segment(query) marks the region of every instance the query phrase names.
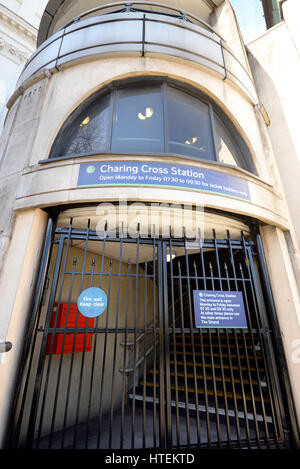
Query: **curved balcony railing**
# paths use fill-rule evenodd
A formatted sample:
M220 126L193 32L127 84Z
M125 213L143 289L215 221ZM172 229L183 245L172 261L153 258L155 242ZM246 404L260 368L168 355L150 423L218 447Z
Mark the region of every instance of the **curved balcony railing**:
M139 1L129 1L117 2L103 5L89 10L76 17L71 21L65 25L65 27L71 25L72 23L88 17L93 16L97 13L102 15L111 13L137 11L158 13L177 17L205 27L213 32L215 32L211 25L195 15L187 11L168 5L160 3L148 1ZM38 45L40 45L50 36L49 32L52 21L48 22L47 28L41 27L38 34ZM53 18L52 13L48 14ZM59 0L62 2L65 0Z
M200 18L182 9L181 9L160 3L137 1L132 1L126 2L117 2L107 5L103 5L89 10L76 17L64 26L67 27L74 23L91 16L95 16L95 13L105 14L129 12L136 12L153 13L171 16L202 26L219 36L221 39L221 36L214 30L212 26Z
M230 80L242 89L253 102L257 101L255 89L251 77L248 72L235 56L218 33L208 24L195 16L172 7L152 3L158 10L149 11L150 2L120 2L114 4L98 7L83 14L73 20L43 43L36 51L27 62L18 82L18 86L33 75L45 69L58 71L62 68L87 58L97 57L119 53L142 55L167 55L197 63L217 73L224 79ZM163 13L161 9L166 9L167 13ZM103 14L95 16L99 12Z

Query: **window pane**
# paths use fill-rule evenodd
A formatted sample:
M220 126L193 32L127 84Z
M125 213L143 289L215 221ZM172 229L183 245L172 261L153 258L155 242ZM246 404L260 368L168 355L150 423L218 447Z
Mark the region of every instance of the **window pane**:
M216 133L216 143L217 151L219 156L219 160L221 163L225 163L241 167L247 170L254 171L251 156L249 151L247 149L246 155L244 155L236 139L233 135L214 112L214 118ZM245 143L243 146L245 147Z
M220 162L240 167L257 175L248 146L240 135L231 121L213 104L215 143L213 139L209 106L196 97L172 86L160 84L155 84L144 86L141 82L132 86L113 90L104 95L94 95L77 108L63 126L52 148L50 157L74 156L84 154L109 152L138 153L173 153L199 159L216 161L215 148ZM163 85L166 91L166 106L163 105Z
M164 152L162 107L161 88L154 86L152 87L129 89L125 88L116 91L116 97L114 111L112 141L111 149L115 151L154 152Z
M110 111L110 99L108 95L99 99L79 115L75 120L71 120L69 128L65 135L64 143L63 147L59 150L60 155L66 155L67 156L77 154L99 152L104 152L107 148L107 142L109 125Z
M167 93L167 103L169 142L169 152L173 153L177 153L189 156L194 156L203 159L215 160L213 146L209 115L209 110L208 106L192 96L170 87Z
M214 113L214 119L216 134L216 146L218 154L219 160L221 163L225 163L237 166L237 159L238 157L233 140L228 131L224 125Z

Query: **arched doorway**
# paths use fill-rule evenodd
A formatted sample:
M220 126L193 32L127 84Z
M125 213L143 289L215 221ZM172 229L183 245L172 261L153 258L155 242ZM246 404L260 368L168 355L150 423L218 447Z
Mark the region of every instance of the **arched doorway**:
M44 448L94 448L111 449L166 448L267 448L288 447L287 426L273 347L274 331L261 286L260 252L255 238L245 222L224 217L215 213L208 215L204 236L194 237L168 235L163 236L159 229L147 235L140 225L136 236L130 236L118 226L116 233L109 232L106 225L100 234L96 229L91 207L62 212L54 230L48 233L40 279L23 366L23 372L17 388L17 397L13 411L13 425L10 443L11 447ZM107 301L104 311L94 317L81 315L78 310L78 297L91 286L105 291ZM208 220L214 221L219 230L212 230ZM86 209L90 214L90 220L86 219Z

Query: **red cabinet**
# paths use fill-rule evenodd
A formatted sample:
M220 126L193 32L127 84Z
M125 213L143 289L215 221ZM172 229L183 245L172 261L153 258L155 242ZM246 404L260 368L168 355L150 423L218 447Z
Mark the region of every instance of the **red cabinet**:
M73 349L74 339L75 336L75 341L74 352L91 351L92 345L92 333L76 333L76 336L73 331L69 333L67 328L83 328L88 327L90 328L94 326L94 318L87 318L80 313L79 314L77 305L71 304L68 312L68 305L66 304L60 303L58 313L57 312L57 304L55 302L50 323L50 327L53 328L55 324L56 313L57 315L56 328L62 328L66 327L66 333L55 333L52 346L52 351L51 353L51 347L53 333L49 333L46 350L46 354L61 354L63 345L63 353L72 353ZM76 323L77 313L78 315L77 326ZM63 344L63 339L64 341L64 347Z

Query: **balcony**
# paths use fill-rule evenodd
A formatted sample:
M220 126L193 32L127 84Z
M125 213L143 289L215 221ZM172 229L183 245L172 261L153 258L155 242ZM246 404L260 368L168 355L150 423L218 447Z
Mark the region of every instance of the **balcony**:
M89 11L74 19L40 45L28 61L18 81L18 86L38 72L45 70L56 71L78 62L116 54L147 56L171 57L196 63L210 70L219 75L221 79L229 80L241 89L244 94L253 102L257 101L255 90L251 76L226 44L225 40L208 24L196 16L174 8L152 3L149 11L149 2L119 2L112 5L102 6Z

